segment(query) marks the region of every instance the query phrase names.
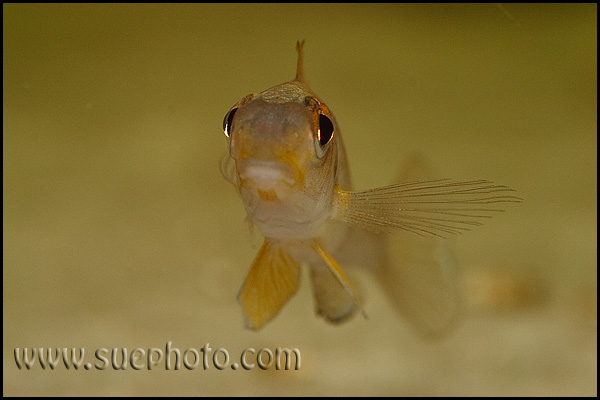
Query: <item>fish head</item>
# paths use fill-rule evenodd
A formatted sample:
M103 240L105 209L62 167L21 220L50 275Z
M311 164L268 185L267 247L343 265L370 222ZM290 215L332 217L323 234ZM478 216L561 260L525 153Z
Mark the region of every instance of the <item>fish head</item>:
M246 96L227 113L224 120L224 132L229 142L230 156L234 159L237 185L248 215L264 236L277 239L302 239L315 237L332 212L332 201L336 179L338 145L335 119L327 107L302 82L292 81L272 88L258 94Z

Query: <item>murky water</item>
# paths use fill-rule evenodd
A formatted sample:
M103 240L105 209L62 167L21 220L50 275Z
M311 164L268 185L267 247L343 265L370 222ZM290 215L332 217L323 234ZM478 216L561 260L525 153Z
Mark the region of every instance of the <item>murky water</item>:
M595 5L443 5L128 5L122 6L4 5L3 234L3 390L5 395L351 395L597 395L597 351L597 14ZM249 234L240 200L219 172L219 160L227 149L220 128L225 113L240 97L295 77L295 41L305 39L306 80L335 113L342 130L357 189L389 184L403 158L416 151L434 162L441 178L493 180L514 187L526 201L457 240L464 300L464 319L447 338L431 343L421 340L398 318L370 275L361 275L369 319L356 318L336 328L315 317L306 273L298 294L274 321L258 333L245 331L235 296L260 242L260 233ZM118 371L47 369L18 370L13 349L28 347L85 347L92 363L95 348L164 348L169 340L178 349L225 348L234 363L245 348L299 348L302 359L299 371L224 369L166 371L162 368Z

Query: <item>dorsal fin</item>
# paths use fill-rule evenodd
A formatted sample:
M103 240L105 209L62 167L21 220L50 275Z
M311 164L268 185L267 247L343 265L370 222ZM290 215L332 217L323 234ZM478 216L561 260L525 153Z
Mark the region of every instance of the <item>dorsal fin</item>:
M297 41L296 48L297 54L298 52L297 68L296 75L295 79L296 81L305 82L304 76L303 63L303 48L305 41L306 40L301 40L303 41Z

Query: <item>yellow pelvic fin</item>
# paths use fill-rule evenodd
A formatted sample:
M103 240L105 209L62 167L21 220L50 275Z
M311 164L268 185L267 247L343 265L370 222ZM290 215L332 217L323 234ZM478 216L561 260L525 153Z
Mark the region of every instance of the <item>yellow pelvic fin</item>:
M353 300L360 309L364 317L368 318L365 310L359 298L356 293L352 288L347 278L335 260L319 246L319 244L315 241L313 244L313 248L321 258L335 277L339 284L343 287L346 292Z
M247 329L258 330L267 322L273 318L296 291L298 286L300 270L300 264L285 252L283 248L269 241L265 240L254 261L240 289L238 296L238 301L241 306Z
M329 322L337 324L345 321L352 317L358 308L354 300L346 291L336 278L326 266L316 266L310 269L311 275L311 280L315 305L315 311L317 315L321 316Z

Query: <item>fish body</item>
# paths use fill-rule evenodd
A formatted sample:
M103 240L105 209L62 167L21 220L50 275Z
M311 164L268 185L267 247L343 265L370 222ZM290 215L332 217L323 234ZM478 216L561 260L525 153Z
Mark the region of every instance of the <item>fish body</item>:
M348 164L339 126L331 110L306 84L303 71L302 42L297 42L298 64L295 79L258 93L245 96L229 110L224 119L223 128L229 147L229 156L223 169L225 177L237 187L249 219L265 239L240 289L238 298L247 328L256 330L272 319L297 289L302 265L309 266L317 314L334 323L346 320L359 310L366 316L360 295L350 282L338 262L367 267L377 274L401 313L427 332L439 331L449 324L456 307L448 307L447 303L455 304L452 284L449 279L452 262L442 237L465 230L498 209L489 205L521 200L505 193L511 189L484 181L422 180L422 173L405 173L398 184L364 191L352 191ZM390 247L400 249L401 257L391 256ZM431 307L425 303L439 303ZM438 301L432 297L445 297Z

